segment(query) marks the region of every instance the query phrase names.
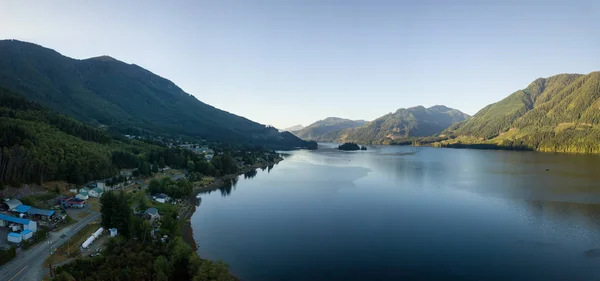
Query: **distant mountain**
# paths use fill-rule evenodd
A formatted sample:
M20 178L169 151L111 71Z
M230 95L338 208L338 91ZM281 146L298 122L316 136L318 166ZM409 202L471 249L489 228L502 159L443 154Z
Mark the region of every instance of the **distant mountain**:
M292 132L297 136L303 139L312 140L325 140L324 137L330 133L346 129L358 127L363 125L367 123L367 121L361 120L352 120L334 117L330 117L318 121L300 130Z
M299 124L288 128L286 128L279 131L282 131L293 132L303 129L304 127L305 126Z
M429 108L419 106L399 109L395 112L380 117L360 127L348 129L330 133L323 136L323 140L327 141L346 142L353 142L365 144L400 144L410 142L420 137L426 137L438 134L453 124L469 118L469 115L455 109L440 105L436 105Z
M279 149L297 147L315 146L294 136L280 134L277 129L263 125L216 108L202 102L185 92L172 82L134 64L128 64L107 56L79 60L66 57L53 50L30 43L13 40L0 40L0 86L18 93L51 109L97 126L106 126L111 130L129 134L158 134L176 136L198 137L209 140L268 146Z
M454 125L443 133L455 138L444 142L442 146L465 146L471 144L487 144L491 147L540 150L545 151L595 153L600 153L600 72L593 72L587 75L575 74L562 74L546 78L539 78L532 82L527 88L517 91L506 98L496 103L488 105L468 120Z

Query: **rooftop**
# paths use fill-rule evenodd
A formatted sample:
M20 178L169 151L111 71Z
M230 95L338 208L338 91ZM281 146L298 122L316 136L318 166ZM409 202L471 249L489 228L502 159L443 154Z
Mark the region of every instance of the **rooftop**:
M38 215L51 216L56 212L53 210L48 210L40 209L32 207L26 212L30 215Z
M16 223L24 225L28 225L30 222L30 220L26 219L19 218L2 214L0 214L0 220Z
M22 231L21 234L27 234L32 233L32 231L27 229L27 230Z
M158 212L157 208L153 207L149 208L143 213L147 214L154 215L158 214Z
M26 213L31 207L32 206L24 205L21 205L17 206L14 210L15 212L22 213Z
M13 237L20 238L21 236L20 234L12 232L11 231L8 235L9 237Z

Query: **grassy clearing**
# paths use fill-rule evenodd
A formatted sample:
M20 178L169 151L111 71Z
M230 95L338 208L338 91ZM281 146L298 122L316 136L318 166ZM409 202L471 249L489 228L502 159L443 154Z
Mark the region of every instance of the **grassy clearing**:
M53 254L46 259L44 263L44 267L47 267L51 264L62 262L69 258L78 256L80 252L79 253L79 248L84 241L94 232L101 226L97 223L93 223L85 226L77 233L66 243L57 248Z
M91 199L87 200L87 204L89 204L91 210L95 212L100 212L101 208L101 205L98 198L89 198Z

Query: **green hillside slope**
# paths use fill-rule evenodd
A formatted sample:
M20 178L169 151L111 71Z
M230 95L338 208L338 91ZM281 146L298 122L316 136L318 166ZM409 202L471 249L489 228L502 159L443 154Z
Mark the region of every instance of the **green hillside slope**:
M266 145L277 148L305 147L312 145L299 139L288 136L283 136L274 128L262 125L203 103L181 89L175 84L136 65L125 63L106 56L82 60L78 60L66 57L53 50L29 43L12 40L1 40L0 45L0 86L17 92L56 111L95 125L104 125L121 133L140 134L145 132L169 135L200 137L205 139L262 145Z
M300 130L292 132L297 136L303 139L322 141L320 140L326 140L325 136L330 133L346 129L358 127L366 124L368 121L360 120L352 120L334 117L330 117L318 121Z
M600 72L593 72L587 75L571 74L562 74L546 78L537 79L526 88L518 91L498 102L490 105L481 110L470 119L452 126L443 133L457 138L439 144L445 146L476 144L492 144L502 147L509 148L513 147L544 151L591 153L600 153Z
M454 123L464 120L470 116L458 110L439 105L428 108L421 106L413 107L406 109L398 109L396 112L385 115L360 127L330 133L322 137L328 140L340 142L354 142L366 144L400 144L412 141L420 137L425 137L438 134Z

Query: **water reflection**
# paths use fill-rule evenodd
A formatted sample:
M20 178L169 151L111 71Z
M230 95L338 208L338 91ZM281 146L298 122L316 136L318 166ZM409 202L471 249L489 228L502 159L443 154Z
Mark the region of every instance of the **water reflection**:
M416 154L401 154L402 147L383 147L355 153L322 150L311 152L298 151L286 157L274 174L257 176L258 169L243 175L237 195L223 199L217 194L204 198L202 211L194 215L194 234L203 256L225 260L243 280L372 280L365 274L375 272L389 280L444 280L600 280L588 277L597 276L600 253L600 173L595 172L600 165L600 158L521 152L460 150L420 148ZM222 196L231 195L238 179L227 183L219 189ZM402 271L419 273L419 276L404 276ZM272 165L265 169L270 172Z
M244 174L244 179L250 179L254 178L257 174L257 169L253 169L245 173ZM264 172L264 167L263 170Z

